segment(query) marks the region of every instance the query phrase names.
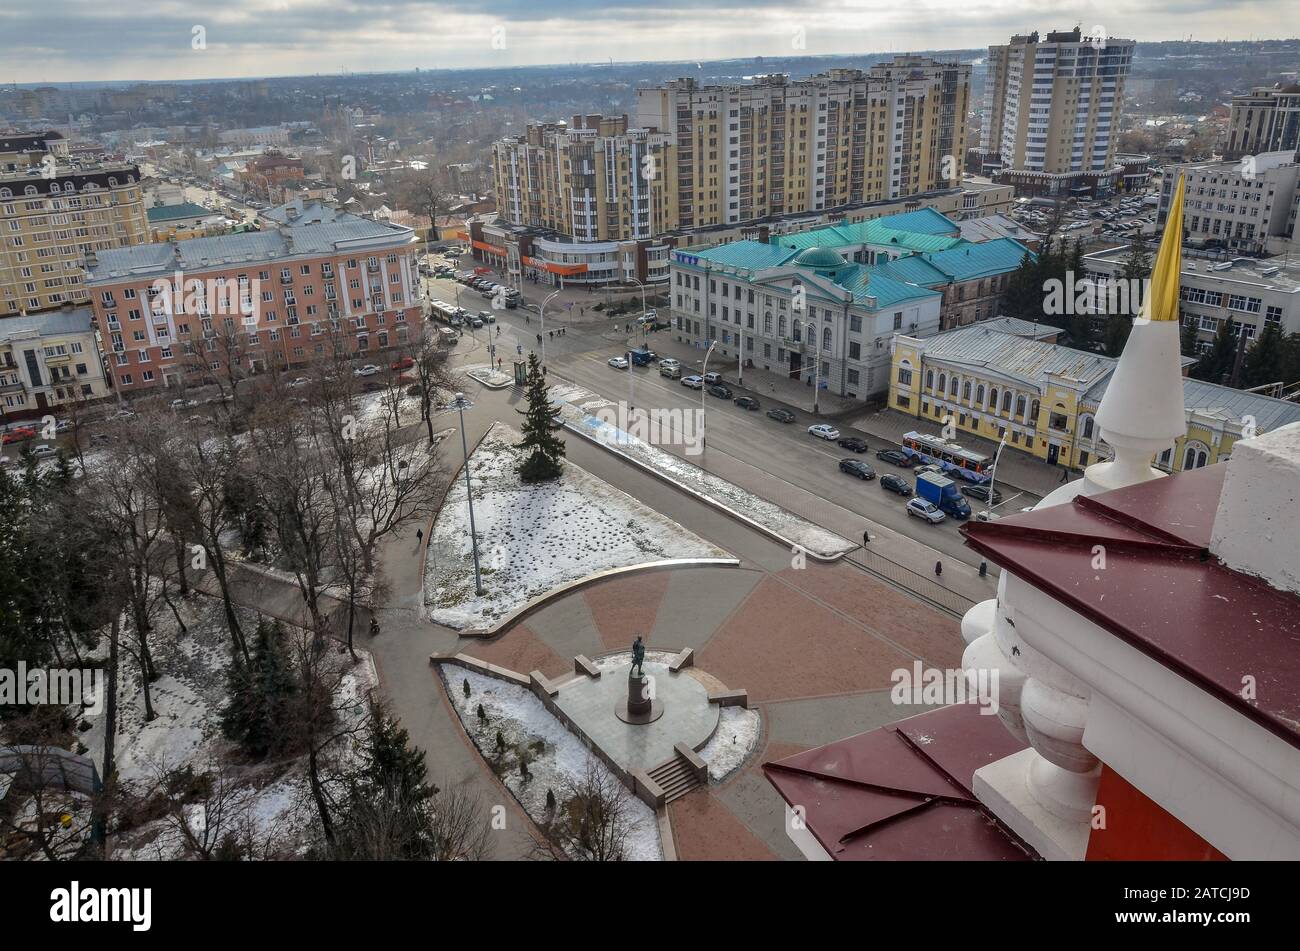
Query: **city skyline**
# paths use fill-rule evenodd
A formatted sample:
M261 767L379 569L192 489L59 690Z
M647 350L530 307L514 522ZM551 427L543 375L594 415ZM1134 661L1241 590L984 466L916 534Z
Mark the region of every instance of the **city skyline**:
M406 0L381 5L362 2L348 6L325 0L284 0L273 18L260 17L247 0L233 0L218 10L193 15L176 6L136 13L70 0L42 4L21 0L0 13L0 55L11 69L2 81L32 83L160 80L195 81L350 72L396 72L413 69L512 67L613 61L697 61L783 55L835 55L978 48L1001 42L1013 33L1080 27L1143 41L1192 38L1202 40L1284 39L1287 27L1274 0L1211 4L1195 0L1173 0L1152 7L1126 3L1089 4L1057 13L1020 1L979 0L958 9L930 0L903 9L880 0L825 1L800 7L797 16L786 6L768 2L746 10L745 18L703 23L694 5L678 0L655 5L652 12L633 4L520 4L507 0L470 5L457 0L438 5ZM105 37L129 35L131 42L105 43ZM1170 23L1178 23L1178 36L1170 35Z

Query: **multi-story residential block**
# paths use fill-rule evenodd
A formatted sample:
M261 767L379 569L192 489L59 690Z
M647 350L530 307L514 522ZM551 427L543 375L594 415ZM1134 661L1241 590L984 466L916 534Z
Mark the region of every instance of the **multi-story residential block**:
M1276 324L1285 336L1300 332L1300 261L1291 262L1283 258L1221 260L1184 251L1180 276L1180 318L1185 323L1194 323L1198 330L1198 349L1208 349L1223 322L1231 321L1231 331L1252 340L1261 333L1266 323ZM1102 285L1121 278L1130 251L1126 245L1087 254L1084 259L1086 277ZM1184 220L1190 222L1192 189L1188 187Z
M0 318L57 307L66 302L83 303L88 299L83 283L82 261L86 253L137 244L148 239L148 227L138 168L132 164L70 159L66 141L57 133L46 132L0 137Z
M1107 192L1123 177L1115 174L1115 144L1124 91L1135 44L1130 40L1082 35L1079 29L1048 33L1043 40L1037 32L1012 37L1009 44L990 47L981 138L984 169L1028 194L1062 195Z
M900 332L891 344L892 363L888 406L900 412L940 424L950 418L957 429L997 444L1006 435L1008 448L1028 452L1050 463L1081 468L1114 454L1102 438L1095 418L1118 360L983 326L961 328L926 338ZM1186 378L1182 379L1187 422L1187 432L1156 458L1158 466L1171 471L1197 468L1225 460L1236 442L1300 420L1300 404Z
M579 241L620 241L648 239L676 226L676 167L671 136L644 128L629 128L627 117L575 116L571 125L530 123L524 135L499 141L493 148L499 214L505 223L556 232Z
M1224 248L1250 254L1283 254L1289 251L1300 251L1300 234L1295 230L1300 209L1300 168L1292 151L1252 154L1236 160L1172 165L1164 169L1157 225L1163 227L1171 203L1174 185L1181 174L1186 180L1185 226L1187 243L1201 247Z
M115 389L126 392L190 383L238 361L243 371L252 373L309 362L330 352L341 338L350 353L373 353L404 344L419 332L422 305L419 301L415 235L410 229L348 214L326 204L294 202L262 213L269 226L260 231L122 248L93 254L86 264L96 326Z
M238 174L238 178L246 194L268 200L280 194L280 190L287 184L303 181L305 176L303 159L285 155L277 151L272 150L250 159Z
M961 180L965 159L965 117L969 100L970 66L902 55L866 70L837 69L792 83L784 74L762 77L747 85L703 85L692 79L677 79L657 88L638 90L637 125L669 132L675 144L678 228L693 229L857 205L950 187Z
M1300 147L1300 85L1290 83L1269 87L1256 87L1250 94L1232 97L1228 142L1224 154L1226 159L1238 159L1242 156L1281 151L1296 152Z
M102 399L110 393L97 345L90 307L66 304L60 309L0 320L0 422L38 418L73 403Z

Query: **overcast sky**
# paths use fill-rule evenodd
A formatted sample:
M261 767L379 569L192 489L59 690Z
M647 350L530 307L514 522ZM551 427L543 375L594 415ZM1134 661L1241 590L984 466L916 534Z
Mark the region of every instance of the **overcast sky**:
M501 66L615 60L710 59L762 55L873 52L977 47L1003 41L1014 32L1101 26L1106 34L1142 40L1280 38L1297 33L1296 0L1117 0L1063 4L1047 0L198 0L0 0L0 82L205 78L421 68Z

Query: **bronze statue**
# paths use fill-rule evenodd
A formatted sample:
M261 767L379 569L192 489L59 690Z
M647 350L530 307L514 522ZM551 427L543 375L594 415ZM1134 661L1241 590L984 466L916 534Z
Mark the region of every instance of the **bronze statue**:
M641 636L638 635L632 647L632 655L633 659L632 668L630 673L637 674L644 674L643 666L645 654L645 648Z

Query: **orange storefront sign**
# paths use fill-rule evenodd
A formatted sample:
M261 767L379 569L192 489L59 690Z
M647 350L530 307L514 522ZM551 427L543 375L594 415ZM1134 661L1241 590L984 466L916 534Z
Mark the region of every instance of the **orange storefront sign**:
M477 249L492 253L505 258L507 253L505 248L477 240L472 242L472 246Z
M523 257L522 261L524 265L563 276L570 276L587 272L588 268L587 264L575 264L567 265L551 263L528 257Z

